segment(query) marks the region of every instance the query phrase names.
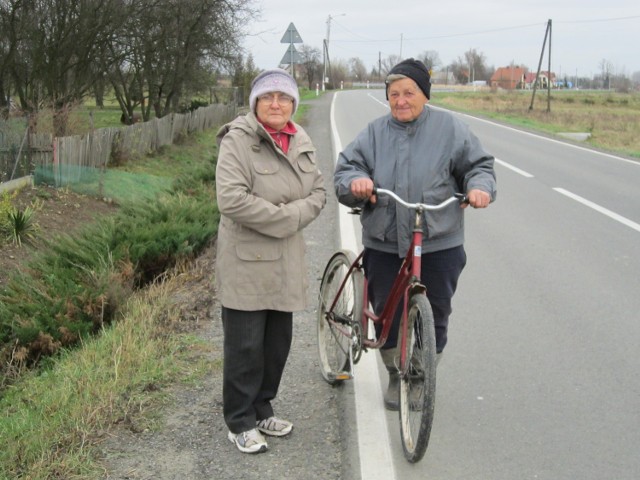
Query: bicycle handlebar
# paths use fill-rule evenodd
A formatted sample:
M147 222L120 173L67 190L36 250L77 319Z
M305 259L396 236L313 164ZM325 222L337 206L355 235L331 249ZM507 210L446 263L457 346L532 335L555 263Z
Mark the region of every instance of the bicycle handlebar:
M374 187L373 194L379 195L380 194L387 195L393 198L399 203L404 206L411 209L416 209L420 208L426 210L436 210L441 209L450 204L456 201L461 204L469 202L466 195L459 193L455 194L438 205L431 205L420 203L410 203L405 201L392 191L385 189Z

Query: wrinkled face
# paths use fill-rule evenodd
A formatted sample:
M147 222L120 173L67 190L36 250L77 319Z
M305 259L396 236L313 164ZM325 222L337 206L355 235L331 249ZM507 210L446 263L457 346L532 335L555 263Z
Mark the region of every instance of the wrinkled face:
M388 88L388 99L392 116L397 120L403 122L409 122L414 120L419 116L428 100L412 78L402 78L391 83Z
M281 92L271 92L258 97L256 105L256 114L259 120L265 124L276 130L281 130L287 123L290 119L293 111L293 105L294 99L290 96Z

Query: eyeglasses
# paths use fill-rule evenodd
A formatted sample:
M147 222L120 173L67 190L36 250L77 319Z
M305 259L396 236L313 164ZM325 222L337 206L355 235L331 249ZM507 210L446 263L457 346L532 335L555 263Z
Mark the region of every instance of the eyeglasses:
M287 106L291 104L294 100L291 96L284 94L278 94L280 95L272 94L263 94L258 97L259 101L265 104L271 105L275 99L280 106Z

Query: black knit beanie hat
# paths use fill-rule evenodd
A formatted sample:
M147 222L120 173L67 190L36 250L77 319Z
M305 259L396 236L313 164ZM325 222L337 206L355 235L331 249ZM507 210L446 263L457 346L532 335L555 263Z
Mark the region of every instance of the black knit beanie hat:
M389 76L394 75L403 75L410 78L415 81L415 82L429 100L430 98L430 91L431 85L429 72L424 63L418 60L410 58L400 62L391 69L388 74L387 79L385 82L387 91L386 96L388 101L388 86L390 85Z

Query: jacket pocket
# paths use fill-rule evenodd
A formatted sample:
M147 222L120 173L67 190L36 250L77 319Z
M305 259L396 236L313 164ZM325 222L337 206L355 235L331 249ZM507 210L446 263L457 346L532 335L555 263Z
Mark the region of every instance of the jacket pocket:
M463 226L463 212L458 202L454 202L441 209L425 211L423 215L426 225L425 231L428 239L432 239L451 234L460 230ZM431 205L436 205L444 201L454 194L454 189L448 185L440 185L429 191L423 192L423 203Z
M391 221L396 217L392 212L389 212L390 200L388 196L378 196L376 204L367 203L362 212L361 222L364 230L367 232L367 236L381 241L385 241L385 234Z
M271 241L267 240L263 241L241 242L235 246L236 254L238 258L235 282L249 295L269 294L281 291L283 287L283 277L282 266L283 246L281 241L275 239Z
M277 159L265 155L263 156L257 156L253 157L251 162L254 170L257 174L266 175L271 175L277 173L280 167Z
M318 168L316 164L315 157L313 153L308 152L303 154L298 157L298 166L301 171L305 173L314 173Z

